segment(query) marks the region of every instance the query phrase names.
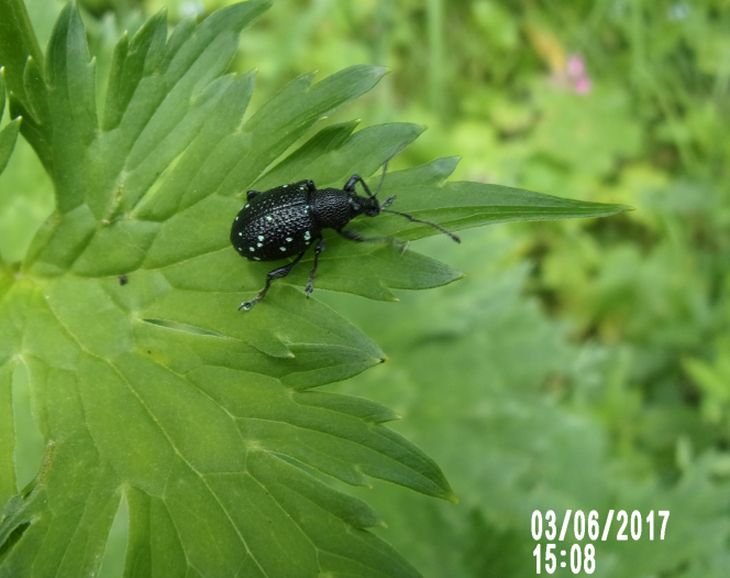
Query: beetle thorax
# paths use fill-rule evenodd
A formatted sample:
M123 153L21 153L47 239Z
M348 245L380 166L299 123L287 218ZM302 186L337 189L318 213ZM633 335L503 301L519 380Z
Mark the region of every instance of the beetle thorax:
M373 216L379 213L379 207L376 199L364 197L338 189L327 188L318 190L311 195L312 213L313 217L321 228L331 228L339 230L355 217L361 214Z

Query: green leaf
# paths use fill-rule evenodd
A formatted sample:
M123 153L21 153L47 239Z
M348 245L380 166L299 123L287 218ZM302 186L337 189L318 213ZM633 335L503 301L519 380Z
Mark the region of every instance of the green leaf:
M384 74L380 67L354 66L315 83L309 74L293 81L251 115L245 115L254 85L252 74L225 74L238 46L238 32L269 6L267 1L253 0L214 12L202 22L182 21L169 36L163 15L154 16L132 38L122 37L115 50L103 104L96 103L94 62L77 8L71 3L63 9L50 40L43 77L32 60L25 67L35 121L21 128L46 164L55 186L56 210L39 231L19 271L3 271L0 280L0 419L9 424L13 367L20 362L29 372L34 411L47 444L44 464L22 493L12 467L0 479L0 491L7 500L0 526L0 575L77 576L97 573L114 519L129 511L125 576L291 576L295 575L412 576L417 572L368 528L383 524L367 504L338 489L344 485L369 486L377 478L452 501L455 497L438 466L419 449L384 425L396 415L373 402L314 389L354 375L385 360L381 349L355 327L317 299L306 299L299 288L306 265L286 283L280 281L250 315L237 312L239 301L261 286L267 266L243 261L228 244L229 225L240 206L239 192L306 177L321 185L340 184L356 169L366 176L415 139L423 129L401 122L357 130L352 122L326 127L306 138L325 114L370 90ZM609 214L618 209L476 184L443 185L456 160L444 159L386 176L384 193L398 193L398 207L463 228L500 220ZM318 286L378 299L394 299L391 289L435 287L460 277L453 268L392 242L355 245L330 238ZM392 216L366 224L410 239L435 232ZM16 449L12 435L1 430L0 464L9 464Z
M0 130L0 172L2 172L5 168L10 159L17 137L22 119L19 118L12 121Z
M31 25L27 10L23 0L4 0L1 7L2 15L0 19L0 66L8 66L8 91L13 93L20 101L25 102L26 98L26 89L23 79L24 68L28 59L40 60L41 54L39 45Z
M0 499L5 503L15 492L15 487L16 483L13 460L14 434L12 410L11 385L12 372L10 367L4 365L0 372L0 402L2 405L0 408L0 414L3 420L0 426L0 432L2 436L2 446L0 446L0 465L2 468L2 472L0 480Z
M5 87L5 78L4 80L5 72L4 67L0 67L0 120L4 113L6 100Z
M15 145L21 122L21 118L16 118L0 129L0 173L2 173L9 161ZM4 68L0 66L0 120L1 122L5 108L6 97L5 91Z
M398 196L394 207L424 219L435 221L451 229L458 230L489 224L516 221L549 220L583 217L609 216L627 210L625 206L566 199L516 188L497 185L472 182L451 182L444 185L422 182L408 171L402 171L403 174L394 173L385 179L382 196L386 197L392 194ZM414 239L438 233L432 228L393 218L364 223L370 234L397 235L401 237Z

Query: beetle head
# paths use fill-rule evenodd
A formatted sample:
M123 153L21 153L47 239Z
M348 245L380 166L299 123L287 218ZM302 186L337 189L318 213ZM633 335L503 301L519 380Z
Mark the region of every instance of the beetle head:
M370 217L374 217L379 215L381 208L376 196L361 197L353 193L350 196L350 204L355 215L363 214Z
M373 194L362 178L357 175L353 175L345 186L343 192L349 193L349 201L352 212L352 217L360 214L364 214L370 217L374 217L383 212L399 215L407 219L412 222L424 224L432 227L449 237L456 242L460 244L460 238L455 234L434 222L418 218L410 214L388 208L395 201L395 196L388 197L381 205L376 196L381 192L387 169L387 160L383 166L383 170L380 181L375 193ZM359 196L355 193L355 184L359 182L368 194L367 198Z

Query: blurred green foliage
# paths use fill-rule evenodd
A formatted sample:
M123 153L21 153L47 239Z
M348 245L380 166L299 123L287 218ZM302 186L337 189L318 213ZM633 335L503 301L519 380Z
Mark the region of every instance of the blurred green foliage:
M400 295L400 304L373 303L341 295L327 296L339 308L346 308L389 354L391 361L336 388L377 398L405 415L398 428L440 462L462 502L457 507L391 491L367 493L392 526L380 532L427 576L526 576L533 571L528 517L532 508L669 508L668 542L598 545L599 576L726 576L730 557L730 336L730 34L730 14L721 0L683 1L582 0L574 2L466 0L390 1L280 0L243 39L235 67L259 69L255 101L264 99L292 76L316 69L326 74L358 62L387 65L392 71L383 86L358 103L356 114L369 121L413 121L431 128L393 164L408 166L455 152L464 156L456 175L583 199L627 203L636 210L609 220L526 225L466 235L461 248L428 240L428 252L466 271L468 279L437 292ZM33 230L51 209L49 183L29 149L19 144L0 187L27 186L29 195L0 198L2 213L14 212L0 227L0 247L6 260L21 257ZM227 2L86 0L87 20L99 47L109 44L106 32L138 27L144 14L166 7L172 19L197 11L206 12ZM36 29L49 31L47 1L29 2Z

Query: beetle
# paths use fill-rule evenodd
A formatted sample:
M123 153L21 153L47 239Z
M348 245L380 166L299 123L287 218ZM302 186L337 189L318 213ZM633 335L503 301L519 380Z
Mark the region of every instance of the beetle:
M388 208L396 198L390 196L382 205L377 198L388 166L384 166L383 173L377 190L374 195L364 180L357 174L352 175L341 189L333 188L318 189L312 180L304 180L276 187L263 192L249 189L246 194L246 202L235 217L231 228L230 239L233 246L241 256L253 261L273 261L294 256L293 260L268 272L264 287L250 300L242 302L238 309L248 311L264 298L274 280L286 277L306 253L310 246L314 246L314 257L305 291L307 297L312 293L320 255L326 246L321 232L325 229L332 229L348 240L359 242L383 240L380 238L365 238L355 232L344 228L351 220L360 215L375 217L384 212L400 215L410 221L432 226L458 243L460 238L437 223L416 218L409 214ZM355 188L359 184L368 196L359 196Z

